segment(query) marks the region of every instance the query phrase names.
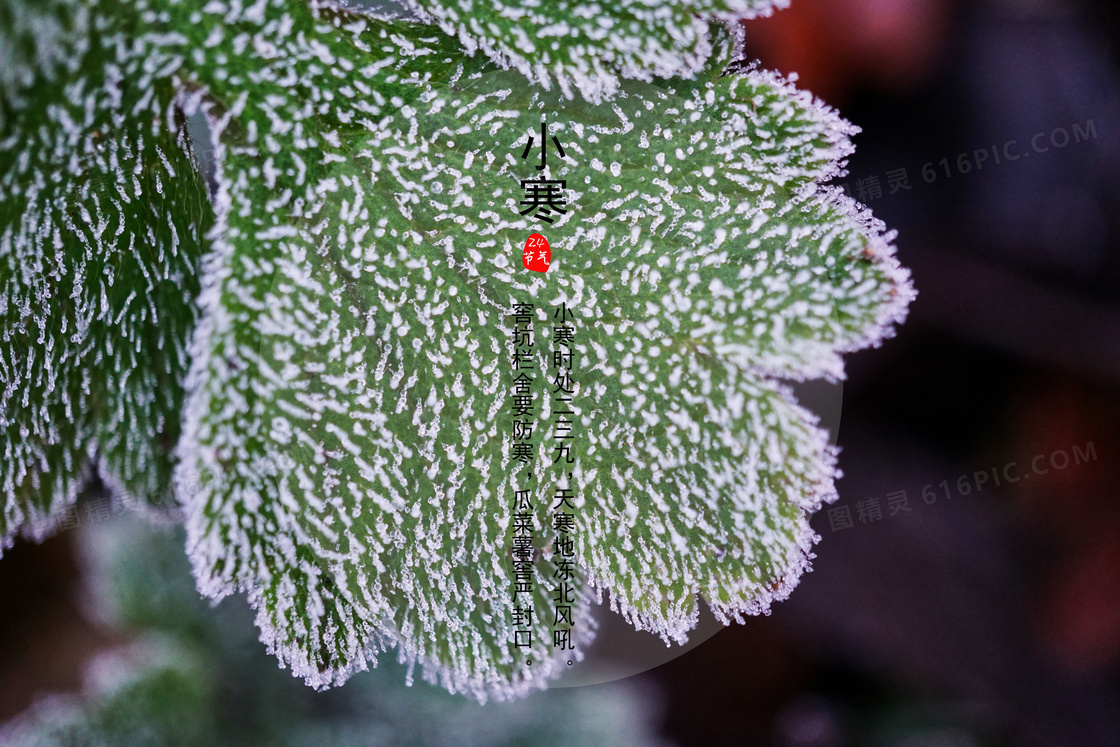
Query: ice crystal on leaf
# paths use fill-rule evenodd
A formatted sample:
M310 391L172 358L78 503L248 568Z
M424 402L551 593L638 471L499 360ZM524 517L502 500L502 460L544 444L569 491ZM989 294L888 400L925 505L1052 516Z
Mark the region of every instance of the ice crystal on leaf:
M844 376L840 354L878 343L904 315L912 292L882 226L838 191L823 187L850 151L851 126L781 77L738 64L733 36L717 24L702 39L710 54L681 77L621 81L609 97L569 100L563 88L527 85L522 74L475 55L438 28L291 0L131 0L93 5L97 14L131 19L134 42L114 69L138 65L157 94L145 100L157 113L201 104L219 145L214 240L204 263L176 480L186 500L188 550L200 589L211 598L244 591L255 608L264 643L293 672L318 688L338 684L391 648L431 680L481 699L522 695L577 659L594 631L589 604L603 594L634 625L679 643L695 624L701 598L727 623L786 596L809 561L809 514L834 495L835 455L814 419L778 380ZM582 575L574 652L551 647L554 562L551 531L539 532L533 647L519 650L512 641L512 492L527 479L510 454L510 309L515 301L537 305L538 381L547 380L551 312L563 302L575 312L575 463L565 471L552 464L549 401L541 389L536 480L537 527L547 527L553 490L569 482L577 497L576 553ZM518 214L519 180L531 175L519 151L546 119L568 154L543 173L568 182L570 209L546 230L554 262L546 275L520 269L521 245L541 225ZM26 252L47 250L26 238L10 245ZM685 73L679 66L654 67L652 74Z
M4 436L0 473L3 501L0 513L0 552L21 529L37 537L52 531L51 515L74 500L91 457L112 487L144 500L161 500L170 484L171 454L178 437L188 337L196 320L192 305L198 288L198 262L211 213L205 189L193 165L181 120L167 109L174 91L170 81L154 76L122 42L121 30L112 16L91 13L76 0L0 1L0 315L0 422Z
M566 97L581 96L595 103L617 91L622 77L649 81L653 77L690 76L700 70L711 52L709 23L762 16L788 5L789 0L685 0L681 2L651 2L647 0L625 0L599 4L570 0L524 3L515 0L481 3L470 0L404 0L425 20L430 20L460 40L466 51L480 50L502 66L515 68L530 80L545 87L558 86Z

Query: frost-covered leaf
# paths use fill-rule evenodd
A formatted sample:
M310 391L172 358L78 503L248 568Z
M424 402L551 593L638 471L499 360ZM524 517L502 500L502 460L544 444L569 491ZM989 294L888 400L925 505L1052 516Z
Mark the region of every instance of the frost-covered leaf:
M202 590L213 597L247 591L267 646L313 686L338 684L390 646L451 690L504 699L536 686L580 654L550 650L552 537L540 536L535 648L521 652L512 642L511 518L514 488L524 484L510 457L509 310L519 300L538 304L539 372L543 381L552 309L564 301L574 310L576 331L578 556L588 581L634 623L679 642L696 621L698 595L724 620L760 611L787 594L808 561L810 512L833 495L834 456L812 418L771 378L842 377L841 352L876 344L902 316L912 293L882 227L841 194L820 187L848 153L848 125L774 75L748 70L720 77L733 52L727 36L716 36L716 53L696 79L626 84L606 103L573 102L462 52L437 30L278 0L240 11L240 4L170 5L163 39L182 45L180 75L204 93L221 143L218 246L206 272L179 478L201 488L188 505L189 552ZM541 223L518 216L519 180L535 173L519 153L545 116L568 153L544 173L568 181L572 209L544 231L553 247L553 268L544 276L519 269L522 243ZM540 390L538 526L546 526L548 503L561 475L551 464L548 404ZM582 613L575 630L586 639L593 625Z
M47 515L70 502L83 483L88 460L94 457L106 482L141 499L160 498L170 483L172 451L178 437L188 334L193 327L201 238L211 219L206 191L192 163L183 128L172 107L173 85L144 63L116 19L73 0L1 0L0 9L0 436L3 440L0 467L0 552L21 527L36 535L51 531Z
M444 31L457 37L468 51L480 50L504 67L512 67L531 80L547 88L556 85L568 98L579 95L595 102L617 90L620 77L647 80L653 77L690 76L700 70L711 51L708 35L709 22L758 17L787 6L789 0L686 0L679 2L630 0L602 3L561 0L534 3L513 1L481 3L470 0L406 0L424 19L436 22Z

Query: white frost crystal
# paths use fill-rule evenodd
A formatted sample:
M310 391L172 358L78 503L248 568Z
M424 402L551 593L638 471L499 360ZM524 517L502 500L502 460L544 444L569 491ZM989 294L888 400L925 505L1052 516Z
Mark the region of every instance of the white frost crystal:
M91 456L110 487L142 499L161 500L170 481L172 450L178 437L187 340L196 318L191 304L197 292L202 240L211 213L204 187L191 160L182 121L168 116L169 81L156 80L127 48L111 18L91 15L77 0L0 1L0 250L0 423L4 437L0 467L0 553L20 530L38 537L54 530L52 514L72 503L85 478Z
M576 554L582 578L575 631L581 648L595 631L588 605L606 591L612 606L637 626L682 642L696 622L700 598L721 620L764 611L787 595L812 556L808 516L834 495L835 455L815 421L775 379L842 378L841 353L875 345L903 318L912 294L907 273L894 260L890 233L840 192L820 185L839 171L849 151L852 127L778 76L749 68L724 75L735 54L732 37L718 24L683 48L712 50L686 64L646 64L657 75L688 74L659 82L616 81L617 89L601 98L569 100L563 87L527 86L521 73L473 55L437 28L308 5L303 0L134 0L93 6L133 20L134 37L104 75L137 74L154 92L131 110L173 112L175 102L203 105L218 143L217 186L211 249L203 264L177 478L186 501L188 549L200 590L216 599L239 590L250 596L264 642L296 675L321 688L342 682L392 647L424 677L481 699L517 697L566 667L582 653L551 648L552 596L555 585L551 532L546 531L554 488L565 484L552 464L548 342L554 308L565 302L574 312ZM511 455L510 309L515 301L537 305L538 460L533 466L539 527L533 647L527 652L512 644L512 492L526 483ZM518 216L519 180L536 176L533 162L520 160L525 140L545 119L567 152L544 173L567 181L570 209L553 226ZM528 233L541 230L553 248L547 275L523 271L519 253ZM3 247L24 265L57 250L29 230ZM759 12L773 3L681 6L691 12ZM87 205L107 201L126 187L89 186ZM172 336L154 344L166 356L182 356L182 341ZM144 373L126 373L115 359L110 381L122 387ZM669 15L649 34L650 45L667 44L658 31L677 27ZM563 74L606 81L603 70L576 67ZM160 180L154 195L169 194L184 176ZM43 329L41 346L61 346L67 338ZM3 231L18 231L18 214L4 212ZM17 385L6 398L32 397Z
M765 16L788 5L789 0L615 0L603 3L580 0L551 0L544 2L453 0L404 0L422 19L436 22L444 31L457 37L468 53L480 50L501 66L516 69L528 79L544 87L557 86L568 99L577 95L595 103L617 92L621 79L650 80L655 77L691 76L700 70L710 54L709 23Z

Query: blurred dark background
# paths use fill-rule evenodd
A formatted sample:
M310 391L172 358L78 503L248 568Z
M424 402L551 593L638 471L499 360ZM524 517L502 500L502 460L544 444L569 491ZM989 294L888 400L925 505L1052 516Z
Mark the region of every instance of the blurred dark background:
M798 0L770 19L745 23L748 55L790 74L861 128L848 176L835 180L895 230L900 261L911 269L919 295L898 335L878 349L849 356L839 437L843 472L838 503L812 521L821 536L813 571L771 616L733 627L654 673L670 692L667 731L682 744L846 745L1120 745L1120 82L1120 7L1112 0Z
M813 519L821 539L813 571L773 614L729 629L643 678L661 693L661 733L679 745L837 746L1120 745L1120 8L1111 0L793 0L791 9L745 25L747 54L790 74L862 129L847 176L835 180L898 233L898 253L920 292L906 324L881 349L850 355L839 436L843 477L839 502ZM21 712L39 692L77 688L88 652L113 642L82 617L72 592L78 574L70 532L37 546L20 543L0 564L0 721Z

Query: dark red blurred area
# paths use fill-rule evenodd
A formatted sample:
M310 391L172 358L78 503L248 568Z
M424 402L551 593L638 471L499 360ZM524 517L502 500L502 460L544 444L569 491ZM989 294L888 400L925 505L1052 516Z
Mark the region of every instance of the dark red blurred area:
M904 93L920 86L934 74L947 51L951 9L947 0L799 0L786 9L767 18L742 23L750 56L761 59L765 67L799 75L800 85L834 106L842 106L852 87L874 86L888 92Z

